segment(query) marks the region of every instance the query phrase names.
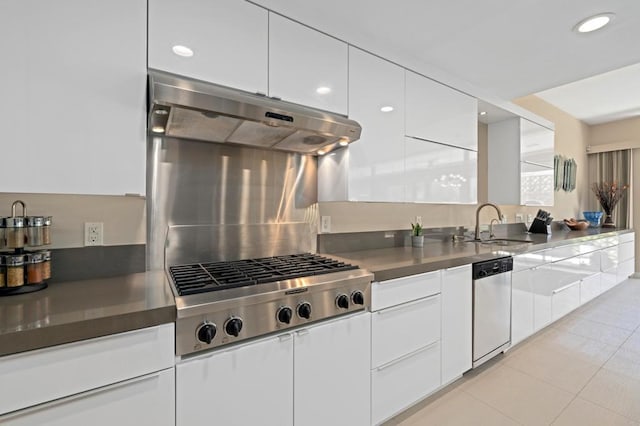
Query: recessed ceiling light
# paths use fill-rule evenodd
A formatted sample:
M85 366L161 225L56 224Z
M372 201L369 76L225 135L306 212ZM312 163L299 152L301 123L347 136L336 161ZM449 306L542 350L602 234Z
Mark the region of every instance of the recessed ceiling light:
M323 95L328 94L331 92L331 88L323 86L322 87L318 87L316 90L317 93Z
M158 109L154 110L154 113L158 115L167 115L168 113L168 111L164 109Z
M340 146L347 146L349 144L348 140L341 140L339 143Z
M160 126L153 126L151 130L155 133L164 133L165 130L164 127Z
M194 54L193 50L185 46L180 45L176 45L172 47L172 51L177 55L184 57L192 57Z
M326 154L327 153L323 150L319 150L318 152L317 150L317 154L321 156Z
M395 109L391 106L388 106L388 105L380 108L380 111L383 112L390 112L394 110Z
M480 111L479 114L481 116L483 116L487 114L487 112L485 111Z
M574 26L574 31L581 33L587 33L595 31L602 28L608 24L612 21L615 15L614 13L601 13L596 15L586 18L582 20Z

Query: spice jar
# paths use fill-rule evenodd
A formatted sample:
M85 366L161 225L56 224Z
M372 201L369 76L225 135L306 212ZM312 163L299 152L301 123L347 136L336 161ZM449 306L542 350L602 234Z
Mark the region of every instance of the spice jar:
M43 246L43 239L44 217L36 216L31 216L27 217L25 223L27 227L27 244L30 246Z
M43 274L42 267L43 259L41 253L26 254L26 266L27 280L26 284L39 284L43 282Z
M24 255L5 255L6 271L6 283L7 287L18 287L24 285Z
M47 280L51 278L51 251L47 250L45 250L40 252L42 256L42 263L41 267L42 271L42 276L43 280Z
M5 257L2 255L0 255L0 288L5 287L6 285L6 270Z
M4 217L0 217L0 249L4 248L6 244L5 239L5 222Z
M42 240L43 245L47 245L51 244L51 231L52 217L50 216L48 217L44 217L44 225L42 231L43 231L42 236L43 234L43 242Z
M6 246L9 248L23 248L25 241L25 218L20 216L16 217L9 217L5 218L5 232Z

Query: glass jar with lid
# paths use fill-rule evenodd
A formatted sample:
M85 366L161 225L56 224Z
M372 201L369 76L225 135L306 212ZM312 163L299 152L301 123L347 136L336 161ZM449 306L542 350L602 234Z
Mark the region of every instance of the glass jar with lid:
M51 244L51 232L52 218L53 217L49 216L48 217L44 217L43 236L43 245L47 245Z
M42 268L43 258L41 253L32 253L25 255L26 267L26 273L27 279L26 284L39 284L43 282L43 273Z
M5 222L4 217L0 217L0 249L4 248L6 244L5 237Z
M30 246L40 246L44 245L44 226L45 218L40 216L30 216L26 218L25 223L27 227L27 244Z
M42 256L42 265L41 269L42 269L43 280L47 280L51 278L51 251L47 250L44 250L40 252Z
M4 255L0 255L0 288L2 288L6 286L6 270L5 257Z
M18 248L23 248L25 244L25 218L20 216L16 217L8 217L4 219L5 225L5 232L6 246L13 249Z
M6 287L18 287L24 285L25 280L24 273L24 255L5 255L6 273Z

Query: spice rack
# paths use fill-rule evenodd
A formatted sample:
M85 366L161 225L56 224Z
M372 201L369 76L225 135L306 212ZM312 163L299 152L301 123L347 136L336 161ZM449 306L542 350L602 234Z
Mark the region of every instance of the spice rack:
M0 253L0 297L26 293L41 290L47 287L47 282L51 277L51 251L45 249L29 250L51 244L51 230L52 218L48 216L28 216L25 202L18 200L12 204L10 217L0 217L0 249L4 249ZM22 216L16 215L17 206L22 206Z

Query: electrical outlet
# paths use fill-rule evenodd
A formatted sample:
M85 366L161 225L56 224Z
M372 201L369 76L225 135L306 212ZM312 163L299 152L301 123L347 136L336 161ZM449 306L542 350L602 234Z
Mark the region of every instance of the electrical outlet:
M532 214L528 214L527 217L527 222L529 223L533 222L533 216Z
M321 219L321 232L324 233L330 233L331 231L331 216L322 216Z
M515 222L518 223L524 223L524 215L522 213L518 213L516 214L515 215Z
M422 217L420 216L416 216L415 219L416 224L418 224L422 225Z
M103 245L103 222L86 222L84 229L84 246L99 246Z

